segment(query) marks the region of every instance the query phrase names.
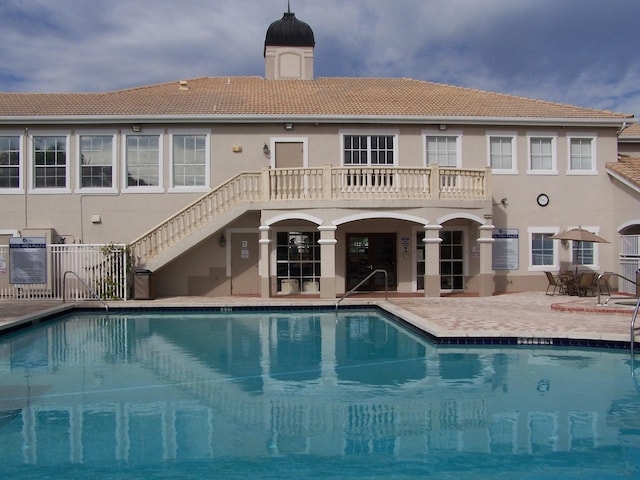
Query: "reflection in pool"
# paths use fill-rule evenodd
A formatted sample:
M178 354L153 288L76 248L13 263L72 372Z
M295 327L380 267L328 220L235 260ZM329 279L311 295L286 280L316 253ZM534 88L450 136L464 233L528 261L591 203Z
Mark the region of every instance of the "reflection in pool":
M440 346L429 343L374 310L316 311L135 311L102 314L77 313L0 339L0 474L4 478L151 478L155 476L183 478L442 478L448 475L469 478L640 478L640 394L631 374L629 352L525 346L502 347Z

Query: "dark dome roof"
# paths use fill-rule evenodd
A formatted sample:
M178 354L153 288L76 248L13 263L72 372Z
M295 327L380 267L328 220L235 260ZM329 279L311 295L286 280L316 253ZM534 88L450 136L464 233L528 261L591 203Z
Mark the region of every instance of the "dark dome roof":
M281 19L272 23L267 30L265 42L265 50L267 46L285 46L314 47L315 45L314 35L310 26L306 23L297 19L294 13L286 12Z

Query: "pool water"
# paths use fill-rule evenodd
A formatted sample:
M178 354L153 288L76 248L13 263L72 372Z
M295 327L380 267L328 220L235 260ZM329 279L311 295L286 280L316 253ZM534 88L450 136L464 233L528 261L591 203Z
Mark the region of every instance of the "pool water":
M100 478L104 479L297 478L375 479L452 478L479 479L640 478L640 395L628 351L531 346L491 347L434 345L373 309L339 311L249 311L209 312L200 310L73 313L47 323L0 338L0 478L27 479Z

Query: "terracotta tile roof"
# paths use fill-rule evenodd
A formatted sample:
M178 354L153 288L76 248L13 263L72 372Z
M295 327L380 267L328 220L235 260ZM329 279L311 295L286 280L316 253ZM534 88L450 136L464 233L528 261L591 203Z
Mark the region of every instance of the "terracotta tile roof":
M621 155L617 162L609 162L606 164L607 170L612 172L625 179L639 188L640 188L640 158L636 158L624 156Z
M585 108L410 79L324 78L313 80L267 80L257 77L204 77L187 80L188 89L181 88L178 81L111 92L95 93L0 93L0 119L8 120L12 117L103 116L190 116L209 115L234 116L293 116L334 117L357 116L446 117L576 119L602 119L609 120L631 118L632 115Z
M622 140L640 139L640 124L634 123L627 127L620 133L619 138Z

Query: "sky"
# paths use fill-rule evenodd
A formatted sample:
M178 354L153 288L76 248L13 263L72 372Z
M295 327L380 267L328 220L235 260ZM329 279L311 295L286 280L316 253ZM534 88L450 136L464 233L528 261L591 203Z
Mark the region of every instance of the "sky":
M640 115L640 0L289 0L292 13L312 27L316 39L314 72L316 77L400 77L417 79L625 113ZM264 76L263 46L267 27L288 9L286 0L1 0L0 9L2 24L0 47L0 92L101 92L207 76Z

